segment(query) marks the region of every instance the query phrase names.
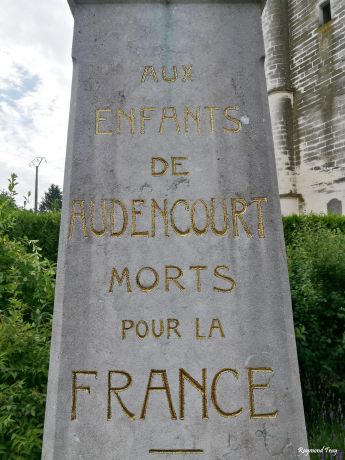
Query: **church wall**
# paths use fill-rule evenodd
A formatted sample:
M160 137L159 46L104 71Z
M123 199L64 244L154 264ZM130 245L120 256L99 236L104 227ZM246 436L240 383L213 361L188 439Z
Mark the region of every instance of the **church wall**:
M325 1L307 0L286 0L287 12L280 9L280 20L275 20L282 0L268 0L263 17L263 23L266 51L266 74L269 97L272 101L271 92L283 82L283 75L277 76L277 68L283 73L288 64L281 65L285 57L290 64L288 73L289 81L286 89L290 89L289 97L292 102L291 113L281 111L277 114L270 103L279 181L282 199L294 193L298 198L300 212L310 212L325 213L329 211L345 213L345 0L331 0L330 4L332 19L324 24L322 10ZM286 147L277 141L281 135L283 125L288 127L284 132L285 138L292 131L290 150L288 156ZM282 46L281 37L286 33L284 29L284 19L286 19L289 38ZM276 30L281 27L281 36Z

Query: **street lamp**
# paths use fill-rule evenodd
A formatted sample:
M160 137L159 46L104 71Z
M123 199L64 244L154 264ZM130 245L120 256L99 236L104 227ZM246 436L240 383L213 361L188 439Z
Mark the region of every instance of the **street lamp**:
M30 167L35 167L36 172L35 173L35 204L34 208L35 212L37 212L37 208L38 192L38 169L41 164L43 161L47 162L45 157L37 157L33 159L29 164Z

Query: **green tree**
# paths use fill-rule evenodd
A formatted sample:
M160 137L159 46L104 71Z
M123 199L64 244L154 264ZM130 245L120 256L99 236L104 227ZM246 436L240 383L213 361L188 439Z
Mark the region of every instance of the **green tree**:
M51 184L49 187L42 200L39 207L40 212L42 212L57 211L61 209L62 205L62 192L59 186L57 185Z

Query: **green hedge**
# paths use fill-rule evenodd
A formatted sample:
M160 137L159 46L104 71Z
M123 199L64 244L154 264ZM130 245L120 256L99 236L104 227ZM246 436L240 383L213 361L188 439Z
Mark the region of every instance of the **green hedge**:
M54 262L58 261L57 259L60 219L60 212L34 213L34 212L21 209L16 209L14 212L15 223L10 232L10 237L14 239L19 239L26 236L29 240L38 240L37 244L41 249L42 256Z
M331 215L324 215L308 214L300 216L295 215L289 216L283 218L285 241L288 246L292 241L293 234L295 230L302 230L303 228L311 226L315 229L320 225L331 230L339 229L341 232L345 233L345 216Z

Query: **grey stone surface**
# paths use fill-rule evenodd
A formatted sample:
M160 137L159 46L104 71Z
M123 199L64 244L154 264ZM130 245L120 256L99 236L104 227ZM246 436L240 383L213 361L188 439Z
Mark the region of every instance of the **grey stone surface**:
M75 26L73 48L74 67L51 355L42 459L69 460L73 459L130 460L162 458L191 459L296 459L298 447L307 447L277 185L264 76L260 2L127 2L79 5L74 8ZM122 321L164 321L165 328L168 320L178 320L180 337L172 331L170 336L138 338L133 327L122 339ZM187 157L183 164L190 175L173 177L170 170L162 177L151 176L151 157ZM205 222L204 202L210 215L213 197L216 204L216 229L222 229L222 198L228 209L229 232L220 237L209 223L204 235L199 235ZM152 266L159 275L158 287L144 293L135 281L139 269ZM155 234L151 222L151 199L170 210L178 200L187 200L166 214L167 229L157 211ZM242 217L246 225L237 217L238 237L230 208L235 199L245 199L249 207ZM126 207L129 223L121 236L110 236L113 204L115 231L119 232L122 224L119 204L110 200L119 200ZM116 111L120 107L128 113L133 107L135 118L134 133L130 135L128 119L121 117L121 134L117 134ZM189 130L184 127L184 107L200 108L200 134L191 118ZM121 274L127 266L131 293L124 277L122 285L110 284L113 267ZM179 134L174 119L166 119L159 134L163 107L176 107ZM161 67L166 65L169 75L176 64L180 76L173 84L162 81ZM140 132L140 107L156 107L145 122L145 134ZM143 69L151 64L157 70L158 82L149 77L142 83ZM191 206L199 199L193 228L184 238L180 233L191 226ZM131 375L131 386L116 394L108 391L110 374L112 387L125 387ZM213 319L221 321L222 330L214 328L212 337L207 337ZM147 269L138 279L143 285L153 281ZM209 106L223 107L214 113L214 131L211 127ZM192 82L187 76L184 82L182 65L191 66ZM113 134L96 134L96 109L107 109L99 114L98 131ZM183 271L177 282L165 280L166 271L171 277L179 272ZM102 199L105 207L106 228L103 233ZM226 113L237 120L225 119L223 109L237 106ZM254 198L267 198L267 203L253 202ZM148 236L134 236L135 231L148 232ZM209 267L199 271L199 285L195 266ZM182 368L195 380L183 378ZM197 318L200 326L198 339L196 335ZM82 205L85 210L85 224L83 228ZM145 200L141 207L134 200ZM159 392L151 388L165 386ZM155 370L150 386L149 375Z

